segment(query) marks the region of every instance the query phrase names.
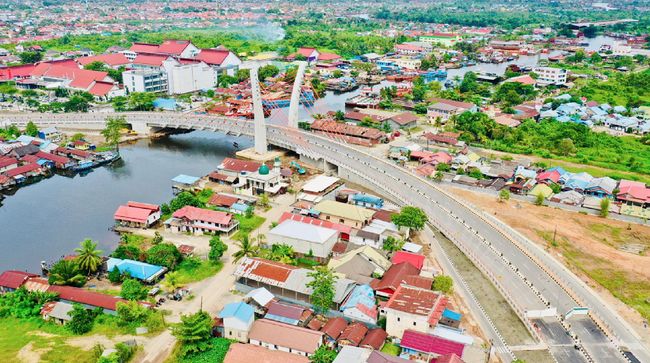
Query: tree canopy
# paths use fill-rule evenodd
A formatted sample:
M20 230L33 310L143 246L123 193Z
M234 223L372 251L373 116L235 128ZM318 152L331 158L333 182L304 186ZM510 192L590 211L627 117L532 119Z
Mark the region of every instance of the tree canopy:
M306 285L313 290L310 299L312 304L317 312L322 313L329 311L331 305L332 305L335 294L334 284L338 278L333 272L334 271L324 266L319 266L307 274L313 279Z

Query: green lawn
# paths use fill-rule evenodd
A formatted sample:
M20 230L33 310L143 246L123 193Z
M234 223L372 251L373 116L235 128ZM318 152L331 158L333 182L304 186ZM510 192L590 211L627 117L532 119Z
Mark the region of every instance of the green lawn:
M236 240L240 240L246 235L258 228L267 220L263 217L255 215L251 218L247 218L242 215L235 215L235 217L239 222L239 231L234 234L232 238Z
M68 362L73 356L75 362L94 362L95 360L91 351L86 351L65 344L66 339L74 335L63 327L50 323L46 323L39 316L31 319L0 318L0 360L6 362L16 362L19 351L28 344L32 342L32 351L37 351L41 352L40 361L45 362Z
M389 342L388 342L382 347L381 352L394 356L398 356L401 352L401 348L397 345L393 343Z
M179 357L180 353L180 345L177 344L172 353L165 361L165 363L221 363L223 362L231 344L235 342L224 338L212 338L212 347L204 352L185 357Z
M200 264L197 265L186 259L180 263L175 271L178 273L178 279L180 284L186 284L203 280L216 274L220 271L223 266L222 262L216 265L208 260L200 260Z

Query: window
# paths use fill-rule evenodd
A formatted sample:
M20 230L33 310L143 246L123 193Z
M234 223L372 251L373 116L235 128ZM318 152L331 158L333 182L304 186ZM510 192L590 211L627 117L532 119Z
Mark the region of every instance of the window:
M414 320L413 325L414 326L416 326L416 322Z
M397 321L400 322L400 317L397 317Z

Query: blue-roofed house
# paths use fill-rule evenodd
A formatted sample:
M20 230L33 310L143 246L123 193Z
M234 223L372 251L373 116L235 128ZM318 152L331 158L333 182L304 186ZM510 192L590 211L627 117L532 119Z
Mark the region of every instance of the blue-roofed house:
M547 172L551 172L556 171L559 173L560 177L564 176L565 175L569 172L563 168L559 166L555 167L552 167L546 170Z
M61 134L56 127L49 127L41 129L38 133L38 137L42 139L57 142L61 140Z
M442 314L441 318L439 322L441 324L452 327L457 328L460 326L460 322L463 314L447 309L445 309Z
M591 195L601 198L605 197L612 198L618 182L610 177L601 177L599 178L593 178L589 183L584 189L584 194Z
M233 204L232 204L229 210L232 213L241 215L245 214L248 209L250 206L244 203L235 203Z
M254 321L254 308L243 302L235 302L225 305L224 307L217 315L219 319L222 319L222 329L221 333L224 338L236 340L244 343L248 343L248 334ZM217 329L219 332L219 325Z
M356 286L340 308L344 315L344 316L350 319L370 324L376 324L378 312L376 305L376 300L374 290L367 284Z
M189 191L193 189L196 185L196 184L201 178L197 177L181 174L172 179L172 189L175 195L176 194L182 191Z
M152 282L156 280L167 271L166 267L154 265L138 261L127 259L109 258L107 262L107 271L113 271L116 267L122 274L127 273L134 278L146 282Z
M363 193L359 193L352 195L351 200L352 204L365 207L372 208L380 209L383 207L384 201L382 198L375 196Z
M588 187L593 178L591 175L585 172L580 173L572 173L569 178L565 182L562 190L566 191L569 190L573 190L577 191L581 193Z
M517 166L513 175L515 181L522 181L531 179L535 179L537 175L537 173L535 170L531 170L524 167L520 165L521 166Z

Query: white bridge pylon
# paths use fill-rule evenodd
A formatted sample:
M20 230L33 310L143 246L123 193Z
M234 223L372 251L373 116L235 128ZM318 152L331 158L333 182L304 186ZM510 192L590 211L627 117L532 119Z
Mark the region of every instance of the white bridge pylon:
M266 131L265 119L260 87L258 77L259 66L255 66L250 69L250 76L254 118L254 151L258 154L263 154L268 152L268 145ZM289 109L288 122L288 126L298 128L298 114L302 85L307 64L307 62L301 61L298 64L298 69L293 86Z

